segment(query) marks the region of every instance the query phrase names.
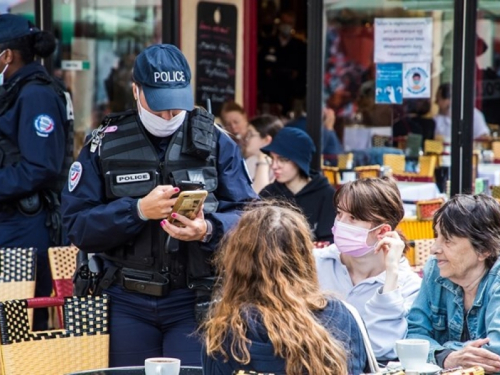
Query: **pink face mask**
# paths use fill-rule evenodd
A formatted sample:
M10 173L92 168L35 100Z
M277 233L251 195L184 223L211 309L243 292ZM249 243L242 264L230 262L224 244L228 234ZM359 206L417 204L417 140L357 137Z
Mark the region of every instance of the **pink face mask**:
M342 254L354 257L360 257L365 255L374 250L376 243L373 245L367 245L367 239L370 232L377 229L383 225L383 224L371 229L367 229L356 226L343 223L337 220L336 219L332 228L332 233L334 237L334 243Z

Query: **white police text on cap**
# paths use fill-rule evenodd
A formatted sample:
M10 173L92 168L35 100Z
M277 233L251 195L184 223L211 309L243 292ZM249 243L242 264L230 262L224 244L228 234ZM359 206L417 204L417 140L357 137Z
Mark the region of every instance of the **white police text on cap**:
M185 82L185 78L184 73L183 71L169 71L165 72L164 71L160 72L154 72L154 81L157 82L160 80L163 82Z

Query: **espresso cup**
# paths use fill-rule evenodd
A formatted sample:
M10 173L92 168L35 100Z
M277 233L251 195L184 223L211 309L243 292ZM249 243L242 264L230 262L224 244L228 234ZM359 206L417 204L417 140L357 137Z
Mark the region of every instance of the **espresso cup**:
M430 346L429 341L422 339L403 339L396 341L396 352L398 356L399 360L401 364L406 370L417 371L425 366L428 357L429 347Z
M145 360L145 375L179 375L180 371L180 359L174 358L158 357L156 358L149 358Z

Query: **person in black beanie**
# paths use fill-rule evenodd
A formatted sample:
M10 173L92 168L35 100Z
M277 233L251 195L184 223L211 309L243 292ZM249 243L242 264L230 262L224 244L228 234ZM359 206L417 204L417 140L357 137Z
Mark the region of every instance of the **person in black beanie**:
M265 187L259 195L263 198L280 198L288 200L298 206L304 213L315 236L316 241L333 241L331 229L335 219L336 211L333 201L335 191L326 178L316 171L310 169L310 164L315 148L314 143L307 133L299 129L286 127L277 133L272 142L261 150L271 156L272 160L271 168L275 176L275 182Z

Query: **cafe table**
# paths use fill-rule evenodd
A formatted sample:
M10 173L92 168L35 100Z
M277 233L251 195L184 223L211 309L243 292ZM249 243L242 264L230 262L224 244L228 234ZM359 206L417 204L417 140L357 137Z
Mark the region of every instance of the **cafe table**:
M133 366L129 367L118 367L101 369L89 370L79 372L75 372L65 375L145 375L145 371L144 366ZM202 368L200 367L181 366L180 373L179 375L203 375Z
M398 181L397 186L401 194L401 197L404 202L415 202L421 200L428 200L437 198L441 196L441 194L437 186L434 182L408 182Z
M444 195L440 193L440 192L436 184L432 182L405 182L399 181L396 183L400 192L403 203L405 215L407 217L416 216L416 202L420 200L428 200L437 198Z

